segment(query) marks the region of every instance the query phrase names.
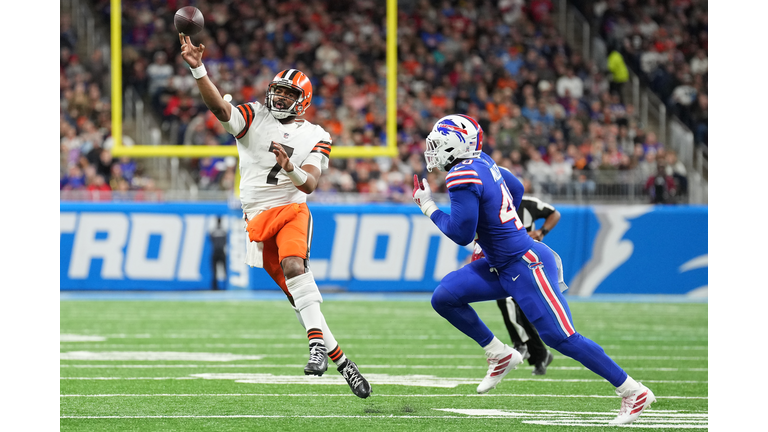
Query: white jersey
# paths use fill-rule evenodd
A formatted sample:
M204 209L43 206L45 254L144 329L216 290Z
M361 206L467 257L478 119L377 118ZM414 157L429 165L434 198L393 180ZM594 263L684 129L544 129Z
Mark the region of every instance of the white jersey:
M293 203L306 203L306 194L298 189L277 163L272 148L273 143L280 143L295 166L312 165L322 170L327 169L331 147L331 137L323 128L307 121L298 121L294 124L284 125L272 116L265 106L256 101L233 107L229 122L221 122L224 128L236 138L239 157L241 206L249 212L259 212L272 208Z

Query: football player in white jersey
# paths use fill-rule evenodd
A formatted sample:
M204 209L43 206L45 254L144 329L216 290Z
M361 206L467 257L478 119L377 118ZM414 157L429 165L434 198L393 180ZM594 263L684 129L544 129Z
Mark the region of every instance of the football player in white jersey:
M310 350L309 360L304 370L307 375L322 375L328 368L328 356L334 361L355 395L364 399L370 395L371 388L354 363L346 357L333 336L320 309L322 298L308 264L312 233L312 219L306 203L306 194L312 193L317 186L322 169L327 169L331 150L331 136L321 127L297 118L305 113L312 100L312 85L305 74L295 68L278 72L269 86L265 104L253 101L235 107L223 99L218 90L207 75L202 60L205 45L194 46L189 37L180 34L181 56L188 64L196 80L202 99L226 130L236 137L240 164L240 197L250 241L247 246L246 263L251 266L264 268L283 290L296 311L297 318L307 331Z

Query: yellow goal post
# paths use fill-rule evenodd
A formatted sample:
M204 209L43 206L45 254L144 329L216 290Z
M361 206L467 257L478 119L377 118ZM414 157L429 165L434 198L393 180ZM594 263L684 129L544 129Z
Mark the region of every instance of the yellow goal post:
M123 134L122 51L121 0L111 0L111 60L112 134L114 144L112 150L113 155L139 158L164 157L192 158L238 156L237 149L235 145L217 146L164 145L137 144L130 146L124 146L122 140ZM387 26L386 51L387 82L386 91L386 146L333 146L333 158L397 157L397 147L396 108L397 84L397 0L387 0L387 12L386 16Z

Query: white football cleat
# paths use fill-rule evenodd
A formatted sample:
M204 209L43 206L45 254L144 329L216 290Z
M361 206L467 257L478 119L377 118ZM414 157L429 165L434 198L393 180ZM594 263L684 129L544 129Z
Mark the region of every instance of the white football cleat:
M495 388L498 383L513 369L523 362L523 356L517 351L505 344L505 348L501 355L491 355L486 352L488 367L487 374L477 388L477 393L485 393Z
M623 397L618 416L613 420L608 423L612 425L627 424L632 423L638 419L646 407L650 406L656 399L654 393L644 385L640 384L640 388L627 397Z

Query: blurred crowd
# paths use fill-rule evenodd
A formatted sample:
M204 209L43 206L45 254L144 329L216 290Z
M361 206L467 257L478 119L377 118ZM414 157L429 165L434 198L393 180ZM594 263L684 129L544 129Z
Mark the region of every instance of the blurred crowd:
M72 27L71 16L63 14L60 21L60 187L64 196L79 199L108 201L124 197L128 199L128 192L134 191L129 198L155 200L161 193L155 186L154 180L144 175L143 165L127 158L113 158L111 150L113 141L111 133L111 103L108 95L110 78L103 50L95 50L88 59L81 59L77 53L77 35ZM128 142L130 137L123 137Z
M628 178L655 202L672 202L687 192L686 170L675 154L640 122L633 106L624 100L624 84L640 50L629 51L635 40L616 23L640 7L654 20L667 4L695 3L691 1L580 1L601 14L592 16L605 22L600 32L610 43L616 42L605 64L595 64L568 43L555 27L552 0L445 1L398 0L398 35L397 158L355 159L332 159L331 167L321 178L315 199L333 199L339 192L355 192L397 201L410 200L413 173L429 178L435 192L445 192L441 172L426 173L423 155L424 139L436 120L449 113L465 113L477 119L485 132L484 151L527 183L530 192L562 196L600 193L601 185ZM172 21L176 9L193 3L205 16L205 30L192 40L205 45L204 63L214 83L237 104L254 100L264 102L267 85L278 71L294 67L303 71L311 78L316 93L305 118L326 128L332 134L334 146L378 146L386 144L386 3L381 1L259 0L200 1L147 0L123 3L123 82L152 105L171 143L181 145L230 145L235 143L202 103L192 76L179 54L179 40ZM109 106L103 97L103 71L81 65L65 45L65 25L62 17L62 160L66 140L84 140L88 133L108 138ZM201 189L230 189L236 167L232 160L208 158L192 161L191 170ZM71 148L80 147L78 159L84 156L104 177L106 186L119 187L120 176L127 177L124 167L116 178L112 171L124 161L99 169L102 157L87 157L93 148L105 146L93 137L89 144L69 145L67 168L72 166ZM703 95L706 124L706 51L703 65L686 59L697 104ZM701 40L690 20L667 31L664 41ZM656 61L653 66L684 79L673 47L668 62ZM108 23L109 0L93 0L99 18ZM666 14L657 27L667 29L667 22L681 19L677 14ZM688 118L701 121L701 113L691 107ZM673 87L670 97L691 94ZM648 39L640 47L656 46L657 39ZM654 73L648 73L648 85L655 86ZM88 114L71 114L86 105ZM702 14L694 13L699 24Z
M575 5L598 27L601 36L623 54L628 64L648 87L657 93L666 106L686 124L694 134L696 144L708 144L708 6L706 0L630 0L624 1L610 0L574 0Z

